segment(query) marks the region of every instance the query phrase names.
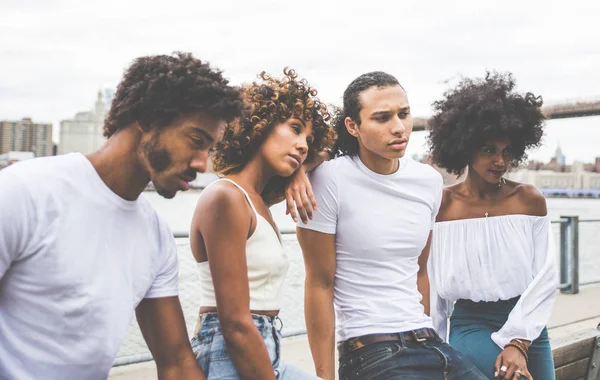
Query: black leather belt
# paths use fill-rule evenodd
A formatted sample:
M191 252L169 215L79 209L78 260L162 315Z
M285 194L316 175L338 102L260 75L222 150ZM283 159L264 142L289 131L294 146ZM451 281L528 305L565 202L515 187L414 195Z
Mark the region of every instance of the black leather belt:
M375 343L386 342L399 342L403 340L407 343L422 343L428 340L433 339L439 342L442 341L436 331L430 328L424 328L400 333L375 334L365 335L348 339L338 345L339 355L346 355L358 349Z

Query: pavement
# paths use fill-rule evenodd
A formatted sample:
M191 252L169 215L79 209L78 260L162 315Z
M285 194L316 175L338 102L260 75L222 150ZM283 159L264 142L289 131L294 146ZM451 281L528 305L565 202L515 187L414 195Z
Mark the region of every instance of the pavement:
M600 324L600 284L593 284L580 287L580 293L573 295L559 293L554 306L553 312L548 324L550 340L569 335L585 329L594 328ZM306 335L282 339L282 360L308 372L314 374L313 363ZM156 369L153 361L113 368L108 379L123 380L157 380Z

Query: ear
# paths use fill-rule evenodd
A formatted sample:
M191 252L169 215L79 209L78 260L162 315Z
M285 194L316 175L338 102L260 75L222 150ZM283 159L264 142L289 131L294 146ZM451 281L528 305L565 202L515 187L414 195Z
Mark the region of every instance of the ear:
M350 117L346 117L344 120L346 128L349 134L353 136L358 138L358 126L355 121L353 121Z

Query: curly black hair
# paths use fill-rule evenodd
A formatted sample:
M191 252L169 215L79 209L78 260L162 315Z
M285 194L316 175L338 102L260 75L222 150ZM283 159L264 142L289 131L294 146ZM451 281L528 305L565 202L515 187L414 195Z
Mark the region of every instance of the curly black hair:
M333 131L329 123L330 116L326 106L316 97L317 93L304 79L300 80L294 70L285 68L283 78L274 78L264 72L258 75L262 82L254 82L243 87L242 92L247 108L243 116L234 120L228 124L222 141L218 143L214 151L213 162L213 170L219 174L226 175L240 171L255 154L276 124L282 123L292 117L313 122L313 142L309 148L307 161L311 160L315 153L331 146L333 139Z
M275 78L263 72L259 76L260 81L249 84L242 88L242 94L247 107L243 115L229 123L225 131L222 141L216 145L213 156L213 170L222 176L238 172L243 169L256 153L269 134L278 123L282 123L291 118L296 118L312 122L313 141L308 150L307 161L313 160L315 153L331 147L334 140L334 133L330 123L330 115L325 104L316 97L317 91L309 85L305 79L298 79L297 73L292 69L285 68L283 78ZM263 192L263 198L268 199L275 199L282 195L289 178L275 177L268 182Z
M351 135L347 130L345 124L346 117L350 117L359 127L361 122L360 117L360 112L362 108L359 97L362 92L372 87L382 88L397 85L402 87L397 79L393 76L384 72L378 71L362 74L351 82L344 92L343 97L343 109L336 108L333 122L335 131L338 137L330 152L330 157L334 157L346 155L356 155L359 151L359 146L357 138Z
M430 133L427 138L433 163L458 176L462 174L477 150L490 139L508 138L511 142L513 162L511 164L514 168L527 159L526 151L541 144L545 117L541 113L542 98L528 92L524 95L514 92L515 81L511 73L487 73L485 78L462 79L456 87L446 92L442 100L433 102L434 114L429 120Z
M203 112L228 122L241 114L244 106L239 89L229 85L219 70L212 69L209 64L193 57L190 53L175 52L172 56L166 55L145 56L137 58L126 71L118 86L109 111L105 119L103 133L106 138L137 121L146 130L165 127L179 117L188 113Z

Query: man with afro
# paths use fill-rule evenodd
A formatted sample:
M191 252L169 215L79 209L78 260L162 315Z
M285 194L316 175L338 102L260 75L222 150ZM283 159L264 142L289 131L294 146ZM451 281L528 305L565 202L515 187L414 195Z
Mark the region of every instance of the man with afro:
M77 153L35 159L16 164L0 172L0 334L0 377L8 379L106 379L135 311L142 332L156 363L159 379L205 379L192 354L178 297L178 267L176 247L172 233L141 193L151 180L161 196L171 198L180 190L187 190L196 173L205 171L208 151L222 137L226 122L240 115L243 107L240 95L219 72L190 54L177 54L140 57L125 72L105 121L104 133L109 139L99 150L87 156Z

